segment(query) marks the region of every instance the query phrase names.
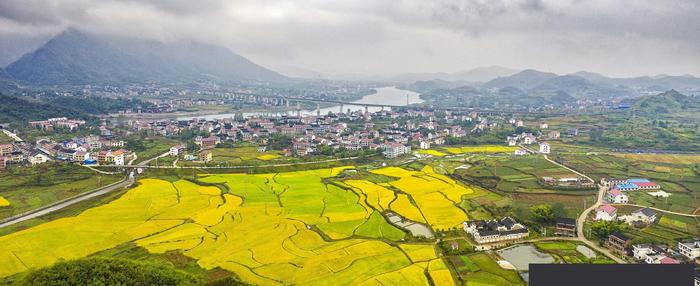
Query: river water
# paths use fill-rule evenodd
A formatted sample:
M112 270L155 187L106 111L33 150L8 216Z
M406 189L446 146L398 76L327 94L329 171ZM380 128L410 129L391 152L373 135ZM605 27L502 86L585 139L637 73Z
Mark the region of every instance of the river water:
M395 87L384 87L378 88L374 94L367 95L352 103L382 104L401 106L424 102L420 98L418 93L411 91L399 89ZM194 118L198 118L210 120L235 117L236 113L219 114L196 116L178 117L177 120L188 120ZM272 117L286 115L296 115L296 111L290 110L291 111L273 112L253 112L243 113L243 116L248 117L259 115ZM330 107L319 109L322 115L331 112L335 113L340 112L340 105L336 105ZM352 111L361 110L365 109L359 105L345 104L343 107L343 112L347 112L348 108ZM303 115L315 115L317 110L303 110L299 113ZM381 107L368 107L370 112L380 111Z

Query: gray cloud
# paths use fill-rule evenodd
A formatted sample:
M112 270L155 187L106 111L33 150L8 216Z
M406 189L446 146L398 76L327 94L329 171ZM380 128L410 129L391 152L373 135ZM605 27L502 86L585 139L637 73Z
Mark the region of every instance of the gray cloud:
M328 73L389 73L463 70L477 66L494 64L522 68L534 68L562 73L585 70L620 76L664 73L675 74L692 73L700 76L700 16L700 1L692 0L454 0L371 0L349 1L309 0L300 1L282 0L205 0L199 1L173 0L2 0L0 6L0 49L13 50L27 49L26 42L37 43L69 27L97 32L151 38L163 41L192 40L222 45L267 66L292 65ZM1 51L0 57L7 55L16 56L17 52Z

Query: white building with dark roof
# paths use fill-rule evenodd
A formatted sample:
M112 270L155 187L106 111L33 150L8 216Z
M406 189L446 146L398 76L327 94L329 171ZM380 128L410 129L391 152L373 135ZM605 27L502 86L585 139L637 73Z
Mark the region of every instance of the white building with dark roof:
M464 231L471 234L476 242L480 244L487 243L492 243L525 238L529 236L529 230L523 225L519 223L510 217L505 217L499 220L494 219L489 221L479 220L464 222Z

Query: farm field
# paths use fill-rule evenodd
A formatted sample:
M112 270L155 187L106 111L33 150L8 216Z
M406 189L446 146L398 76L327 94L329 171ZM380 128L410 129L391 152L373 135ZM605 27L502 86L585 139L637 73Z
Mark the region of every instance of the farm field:
M675 161L671 158L682 157L694 157L694 155L684 155L662 154L658 155L646 154L622 154L625 156L611 155L588 155L562 154L558 156L568 165L598 180L604 177L639 178L647 178L659 184L664 191L672 194L669 198L656 198L643 192L632 192L628 194L632 203L641 205L652 206L662 209L691 214L695 213L700 203L700 177L694 170L694 164L688 164L688 159ZM638 160L624 157L629 156L640 156L649 160L659 160L655 162Z
M482 186L491 187L503 192L546 193L556 192L555 186L542 183L543 177L549 177L555 179L577 177L577 175L538 156L511 156L507 157L477 158L469 163L474 165L467 169L461 169L454 172L463 177L478 181Z
M575 264L587 263L602 264L610 264L615 262L598 252L594 258L589 258L587 257L577 250L577 246L583 246L583 244L567 241L552 241L550 242L537 242L533 245L540 251L552 255L558 263Z
M10 168L0 173L0 197L7 201L8 205L0 208L0 219L21 213L47 205L60 200L116 182L123 178L121 175L110 175L98 174L86 168L75 165L51 163L33 167Z
M482 286L489 285L498 286L525 285L518 273L513 270L507 270L500 267L492 257L484 253L476 253L466 255L449 257L449 261L453 264L459 275L467 286Z
M474 192L471 188L463 186L444 175L434 172L433 168L429 166L425 166L421 171L413 171L397 167L389 167L371 171L377 174L398 178L398 180L387 183L397 189L409 195L421 213L426 222L436 230L445 230L460 226L468 217L465 210L459 207L464 195L468 195ZM400 215L402 210L396 210Z
M90 209L76 216L59 219L0 237L3 250L0 254L0 276L8 276L33 268L47 266L61 259L73 259L87 256L131 242L154 254L179 253L193 260L204 269L220 268L233 273L244 282L261 285L299 284L304 285L359 284L370 285L392 283L399 285L428 285L429 279L437 285L454 285L451 273L437 254L432 244L407 244L400 241L407 234L388 223L379 211L368 204L355 190L343 188L333 183L325 183L350 167L269 174L220 174L199 176L202 182L222 186L203 186L185 180L172 182L155 179L141 179L138 186L110 203ZM377 193L376 205L386 206L386 195L376 188L367 188L366 193ZM441 190L453 196L459 196L452 185L452 192ZM440 177L427 171L423 176ZM363 182L354 186L366 190Z
M475 153L512 153L520 147L512 146L490 145L478 145L476 146L449 147L440 147L435 149L439 150L443 150L447 152L452 154Z

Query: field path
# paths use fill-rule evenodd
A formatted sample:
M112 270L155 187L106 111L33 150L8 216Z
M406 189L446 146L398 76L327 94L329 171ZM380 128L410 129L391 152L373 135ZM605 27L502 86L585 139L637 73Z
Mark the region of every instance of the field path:
M601 247L593 241L587 239L584 234L583 227L588 215L595 209L604 203L604 196L607 189L600 185L598 185L599 189L597 196L596 202L588 208L584 210L576 220L577 232L577 239L585 244L589 247L609 257L618 263L625 264L628 262L616 256L610 251L607 248ZM571 168L557 162L553 160L549 159L547 155L543 155L544 159L552 163L568 170L589 180L595 184L595 180L588 176ZM538 153L520 144L519 146L525 149L529 152L536 154Z

